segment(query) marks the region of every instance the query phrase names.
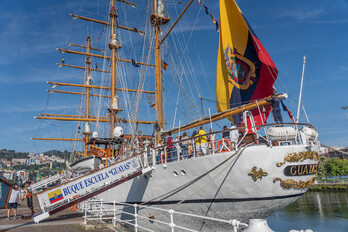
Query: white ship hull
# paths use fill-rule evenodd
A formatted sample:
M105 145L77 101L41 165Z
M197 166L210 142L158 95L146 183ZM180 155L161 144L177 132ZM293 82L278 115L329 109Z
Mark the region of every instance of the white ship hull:
M306 159L301 162L287 162L279 168L276 164L282 162L287 155L295 152L312 151L319 152L319 145L295 145L268 147L264 145L253 145L248 147L239 155L228 159L235 152L228 152L209 155L165 164L155 165L152 172L138 177L99 195L98 199L118 202L160 206L166 209L170 207L178 211L226 219L236 219L244 221L251 218L264 218L276 211L290 204L307 191L308 187L298 188L285 188L281 186L280 180L275 179L299 181L311 181L316 174L289 177L284 175L284 168L288 165L318 164L314 159ZM265 172L262 178L254 181L249 173L252 171L253 167L261 168ZM152 212L148 210L140 210L140 214L148 216L163 217L159 212ZM160 226L143 219L142 223L148 224L152 227ZM134 209L122 207L122 210L134 212ZM177 223L185 224L185 217ZM127 218L127 214L122 214L122 219ZM195 224L190 220L189 225ZM186 200L179 204L182 200Z

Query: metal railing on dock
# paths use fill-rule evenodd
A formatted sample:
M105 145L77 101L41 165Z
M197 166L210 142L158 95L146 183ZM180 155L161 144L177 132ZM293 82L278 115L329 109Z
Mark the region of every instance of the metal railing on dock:
M131 204L112 201L106 201L102 200L90 200L84 203L83 207L84 215L84 224L93 221L105 222L110 220L115 227L117 223L123 223L133 227L136 232L140 229L146 231L156 231L152 228L148 228L141 222L147 221L151 221L151 223L157 223L162 226L173 232L179 229L181 231L197 232L200 230L185 227L176 223L175 217L182 216L189 220L192 219L204 220L204 222L211 222L218 223L231 228L235 232L242 227L246 228L248 225L239 221L234 219L228 220L221 219L198 215L180 212L172 209L167 209L137 204ZM164 216L165 218L169 218L169 221L155 219L155 215L145 216L139 214L140 210L150 210L158 215ZM131 217L134 219L122 219L120 215L126 215ZM125 207L130 210L125 211ZM122 209L119 209L121 205Z

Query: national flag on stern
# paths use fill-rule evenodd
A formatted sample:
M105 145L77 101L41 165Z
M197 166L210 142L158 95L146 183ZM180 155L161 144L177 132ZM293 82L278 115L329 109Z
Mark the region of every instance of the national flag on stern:
M51 204L52 204L60 200L64 199L61 189L58 189L52 192L48 193L48 197Z
M220 112L267 97L273 93L273 85L277 77L278 72L276 67L269 55L248 23L246 19L234 0L220 0L220 31L219 46L217 62L216 92L217 102L217 110ZM260 125L266 120L261 118L260 109L254 109L253 114L256 125ZM241 115L235 115L230 120L240 124L241 121ZM267 105L265 115L267 119L270 112L270 107Z

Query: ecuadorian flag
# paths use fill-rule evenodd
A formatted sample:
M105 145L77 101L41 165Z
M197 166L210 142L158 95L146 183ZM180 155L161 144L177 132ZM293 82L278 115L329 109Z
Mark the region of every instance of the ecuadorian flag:
M61 189L57 189L59 190L56 190L52 192L48 193L48 197L51 204L52 204L60 200L64 199Z
M219 47L217 63L217 83L216 87L217 107L218 112L220 112L267 97L273 93L273 85L277 77L278 72L276 67L269 55L262 45L250 26L247 22L234 0L220 0L220 30ZM257 108L253 113L256 124L260 125L262 121L260 112ZM236 124L241 122L240 116L233 116L233 120ZM267 106L265 116L268 117L270 110Z

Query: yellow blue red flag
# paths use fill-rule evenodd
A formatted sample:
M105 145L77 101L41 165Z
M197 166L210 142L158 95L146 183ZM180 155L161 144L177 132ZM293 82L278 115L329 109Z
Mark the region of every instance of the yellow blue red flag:
M234 0L220 0L220 30L219 47L217 63L216 93L217 101L217 110L220 112L267 97L273 93L273 85L277 77L278 72L276 67L269 55L248 23ZM258 109L254 110L253 113L256 125L259 125L266 121L270 111L269 107L267 107L264 120L262 115ZM232 120L237 124L241 122L241 115L234 115Z
M58 189L52 192L48 193L48 197L51 204L52 204L60 200L64 199L61 189Z

